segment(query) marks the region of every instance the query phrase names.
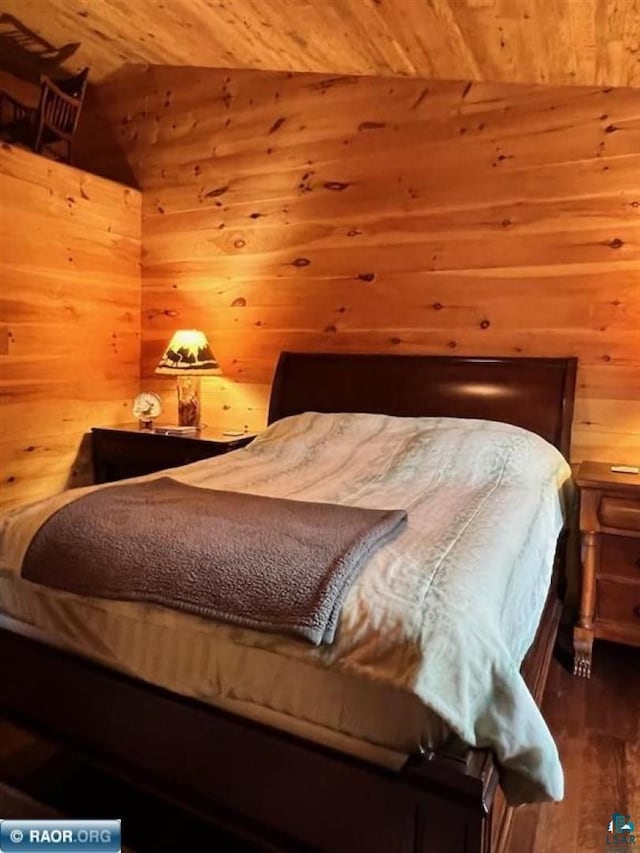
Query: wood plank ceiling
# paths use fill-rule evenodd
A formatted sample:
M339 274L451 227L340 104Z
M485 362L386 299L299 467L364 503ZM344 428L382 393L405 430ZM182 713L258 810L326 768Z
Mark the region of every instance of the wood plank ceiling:
M46 0L5 0L0 17L0 67L4 67L19 42L25 50L39 53L41 65L58 63L71 72L89 64L93 83L100 82L126 63L165 64L361 74L414 76L441 79L617 86L640 86L640 0L225 0ZM25 28L51 45L49 53L34 39L25 41Z

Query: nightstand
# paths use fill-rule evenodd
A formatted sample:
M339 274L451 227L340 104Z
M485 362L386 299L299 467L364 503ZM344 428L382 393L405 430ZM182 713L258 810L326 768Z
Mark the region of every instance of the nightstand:
M252 441L255 435L225 436L219 431L205 429L193 435L169 435L140 429L136 423L110 427L92 427L92 455L95 483L104 483L148 474L168 468L176 467L219 455L244 447Z
M608 464L583 461L575 478L580 491L581 571L581 593L579 618L574 631L574 675L590 677L593 639L600 638L640 647L640 475L612 473Z

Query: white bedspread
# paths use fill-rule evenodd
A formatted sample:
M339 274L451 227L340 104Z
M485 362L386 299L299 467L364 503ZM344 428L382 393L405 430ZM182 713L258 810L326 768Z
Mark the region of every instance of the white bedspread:
M570 477L570 468L556 449L537 436L509 425L476 420L394 418L376 415L322 415L309 413L277 422L246 449L171 471L173 478L196 486L379 508L405 508L410 516L406 532L374 554L346 599L335 644L315 649L296 640L223 626L236 645L267 650L280 660L293 659L408 691L439 716L469 745L492 747L502 767L501 783L511 803L563 798L563 776L555 744L518 670L534 637L548 589L556 539L562 525L561 485ZM35 530L55 509L95 487L70 491L6 515L0 528L0 570L18 574L25 550ZM233 685L236 699L251 701L251 681Z

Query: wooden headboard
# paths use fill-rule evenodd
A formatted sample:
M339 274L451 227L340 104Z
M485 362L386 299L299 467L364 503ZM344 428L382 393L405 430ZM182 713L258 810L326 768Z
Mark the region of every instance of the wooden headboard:
M444 416L488 419L514 424L541 435L569 458L577 363L577 358L528 358L448 357L413 355L306 353L282 352L277 366L270 401L269 422L306 411L380 413L398 416Z

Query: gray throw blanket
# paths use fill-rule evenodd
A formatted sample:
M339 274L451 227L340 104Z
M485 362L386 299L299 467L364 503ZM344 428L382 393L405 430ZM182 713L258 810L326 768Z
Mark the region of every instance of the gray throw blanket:
M260 630L294 634L316 644L333 642L340 610L347 592L372 551L399 533L408 518L404 510L379 510L291 500L198 488L164 477L144 483L110 486L90 493L58 509L35 533L23 561L22 576L30 581L80 594L112 599L145 601Z

